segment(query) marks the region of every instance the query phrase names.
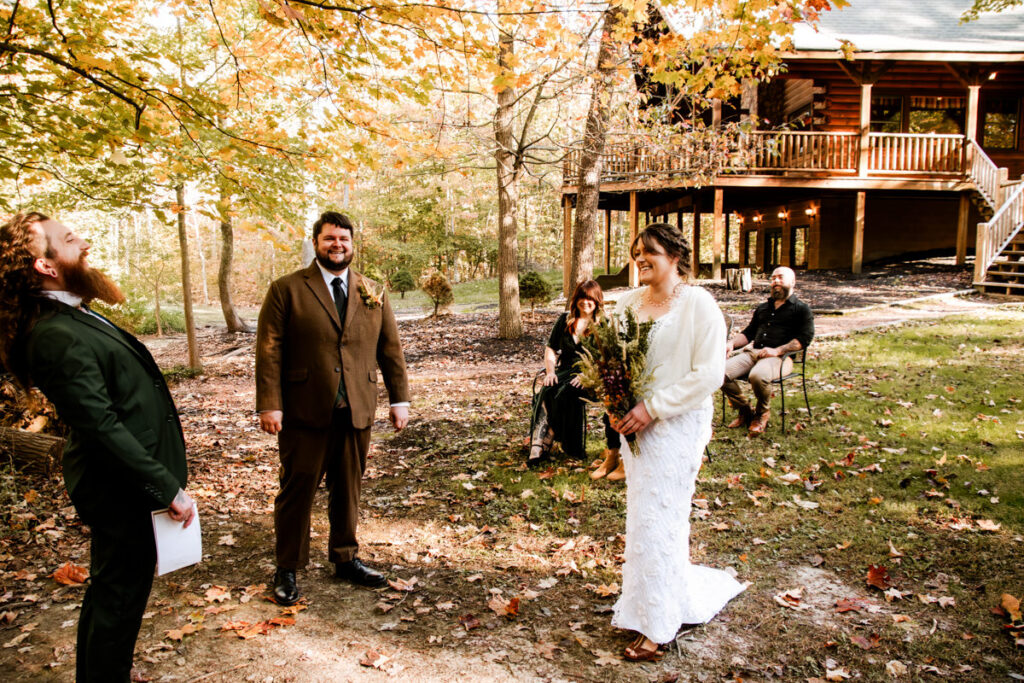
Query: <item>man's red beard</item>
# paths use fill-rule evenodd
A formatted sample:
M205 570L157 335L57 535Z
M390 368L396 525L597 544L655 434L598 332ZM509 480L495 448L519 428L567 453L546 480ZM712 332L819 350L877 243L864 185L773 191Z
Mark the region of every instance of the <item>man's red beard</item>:
M103 272L88 266L84 261L84 256L74 263L59 262L67 291L81 297L86 305L96 299L98 299L112 305L120 304L125 301L125 297L116 283Z

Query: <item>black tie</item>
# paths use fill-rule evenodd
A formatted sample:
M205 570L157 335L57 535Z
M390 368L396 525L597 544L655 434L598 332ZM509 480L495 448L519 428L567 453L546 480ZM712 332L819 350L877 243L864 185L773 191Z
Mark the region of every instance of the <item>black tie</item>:
M342 328L344 328L347 305L347 295L342 286L342 281L340 277L336 277L331 281L332 291L340 322Z

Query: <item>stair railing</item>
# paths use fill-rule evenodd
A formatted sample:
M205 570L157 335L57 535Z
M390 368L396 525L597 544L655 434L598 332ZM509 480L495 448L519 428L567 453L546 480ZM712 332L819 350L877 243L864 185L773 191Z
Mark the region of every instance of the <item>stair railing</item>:
M985 281L987 271L997 257L1024 225L1024 183L1019 183L998 209L989 222L978 224L974 276L974 282L980 283Z
M970 139L969 148L970 167L969 171L970 177L979 192L993 210L997 211L1000 207L1002 190L1001 183L1006 180L1001 176L1000 169L988 156L976 141Z

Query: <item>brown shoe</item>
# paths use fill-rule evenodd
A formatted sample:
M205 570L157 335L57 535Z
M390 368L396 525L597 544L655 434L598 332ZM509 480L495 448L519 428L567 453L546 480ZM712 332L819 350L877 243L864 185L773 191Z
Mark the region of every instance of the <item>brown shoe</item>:
M605 449L601 454L604 459L600 466L597 469L590 473L590 477L595 480L605 477L616 470L616 468L621 466L620 459L620 453L619 449Z
M748 427L751 423L753 416L753 412L749 407L744 405L737 408L738 414L736 418L727 425L727 429L733 429L741 427Z
M608 481L620 481L625 480L626 476L624 468L624 463L620 458L618 462L617 467L611 472L606 477Z
M749 429L749 433L752 435L761 435L765 430L769 421L769 411L766 410L762 413L756 414L752 420Z

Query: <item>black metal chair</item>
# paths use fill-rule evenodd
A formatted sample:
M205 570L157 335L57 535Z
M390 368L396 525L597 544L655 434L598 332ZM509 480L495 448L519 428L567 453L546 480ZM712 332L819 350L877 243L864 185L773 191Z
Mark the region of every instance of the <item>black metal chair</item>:
M786 415L785 402L785 381L796 377L800 377L805 404L809 417L812 417L806 386L806 357L807 349L804 348L799 351L795 351L787 352L782 356L783 360L788 357L793 359L792 367L789 373L781 376L781 369L782 365L780 365L780 376L771 380L772 384L780 386L781 402L781 425L783 433L786 433L785 422Z

